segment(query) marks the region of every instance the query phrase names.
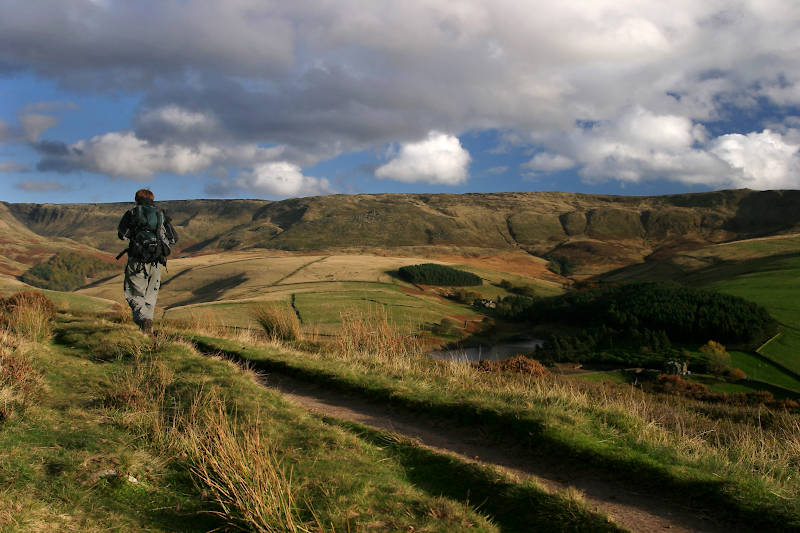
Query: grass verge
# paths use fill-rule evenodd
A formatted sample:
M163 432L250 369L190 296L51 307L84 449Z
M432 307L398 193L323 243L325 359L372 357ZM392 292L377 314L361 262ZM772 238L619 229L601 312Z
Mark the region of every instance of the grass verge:
M24 463L39 464L30 454L57 448L64 454L63 482L83 488L49 499L44 492L49 474L39 471L10 484L14 493L34 504L44 500L60 509L46 512L47 519L64 528L65 522L58 515L80 516L88 502L95 518L79 520L80 530L208 530L226 526L261 531L497 531L496 527L470 505L422 490L409 482L403 465L386 450L286 403L279 395L261 387L251 374L226 361L199 355L190 346L167 337L148 340L131 327L86 317L63 317L57 328L57 344L47 349L47 378L55 394L47 402L55 404L28 421L35 429L19 427L17 442L0 442ZM14 477L13 466L0 459L0 481ZM92 473L114 471L112 475L95 480ZM48 427L67 427L66 436ZM196 520L179 522L189 512ZM30 442L38 434L43 441Z
M800 513L797 466L800 462L800 427L791 414L744 407L709 405L677 398L650 396L628 386L616 387L553 376L546 378L481 373L456 363L430 361L420 355L396 359L388 367L387 358L364 351L327 350L319 353L295 352L285 346L248 347L228 340L192 336L193 341L204 351L222 352L271 372L280 372L467 425L482 425L517 438L548 457L601 469L611 478L648 491L693 502L699 502L735 523L782 530L800 527Z

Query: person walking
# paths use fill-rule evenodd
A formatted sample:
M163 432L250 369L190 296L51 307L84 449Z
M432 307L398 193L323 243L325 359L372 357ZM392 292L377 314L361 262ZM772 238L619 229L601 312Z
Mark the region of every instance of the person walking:
M118 237L122 240L128 239L130 245L117 256L118 259L127 252L128 259L125 269L123 287L125 298L131 309L133 320L143 332L149 335L153 335L153 319L160 286L162 266L166 266L166 259L170 252L170 247L177 242L177 235L168 216L154 205L154 195L149 189L141 189L135 193L135 206L124 214L118 226Z

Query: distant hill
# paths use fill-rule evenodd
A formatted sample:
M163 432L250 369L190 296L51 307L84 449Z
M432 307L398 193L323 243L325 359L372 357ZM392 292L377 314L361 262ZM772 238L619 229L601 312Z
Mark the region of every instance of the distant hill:
M420 247L503 250L521 249L540 257L565 257L577 266L577 275L597 274L651 259L661 259L709 244L793 232L800 226L800 191L765 191L733 190L717 192L646 197L635 197L548 192L481 194L415 194L338 195L293 199L276 202L257 200L196 200L157 202L171 215L181 237L179 252L185 254L235 249L263 248L302 251ZM116 226L122 214L132 204L0 204L0 224L17 228L18 238L48 242L40 237L62 237L112 254L124 247L116 236Z

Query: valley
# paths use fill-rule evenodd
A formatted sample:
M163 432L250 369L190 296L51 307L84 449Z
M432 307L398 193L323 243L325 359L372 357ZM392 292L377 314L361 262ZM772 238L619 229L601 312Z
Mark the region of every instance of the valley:
M304 503L297 519L310 531L327 531L312 516L325 515L339 530L351 523L347 513L360 508L354 522L367 532L370 513L383 513L382 523L424 524L428 510L463 505L464 512L447 511L449 530L524 531L526 526L514 518L525 506L514 494L547 502L547 513L526 517L554 525L565 519L573 530L663 529L710 531L751 527L769 513L771 530L799 528L800 512L795 508L800 378L800 286L799 195L794 191L722 191L714 193L635 198L552 193L336 196L269 202L250 200L164 202L181 237L161 280L156 339L142 338L130 323L122 292L122 261L68 292L31 287L19 278L54 254L69 252L110 263L123 244L116 237L116 222L125 204L51 205L1 204L0 297L38 289L59 306L55 336L29 348L51 364L61 357L85 358L99 381L113 379L105 371L140 372L137 365L163 352L173 372L193 372L186 383L213 383L212 390L268 386L309 412L321 435L344 431L364 456L355 460L372 465L376 442L395 474L381 473L382 484L407 496L409 520L393 515L382 496L359 496L342 487L343 508L328 507L330 500L307 488L326 475L300 467ZM543 304L556 296L597 294L600 302L619 288L666 282L665 286L724 295L765 310L778 328L753 346L733 342L723 349L723 367L712 367L713 334L690 339L678 330L618 328L603 345L592 328L554 313L537 323L521 319L508 310ZM458 446L418 447L421 433L392 434L396 420L426 420L436 428L445 419L455 431L495 432L524 459L509 471L506 459L444 458ZM433 349L525 343L542 338L545 349L526 353L546 364L542 376L522 365L492 368L428 358ZM445 265L479 276L480 285L455 287L409 282L397 273L401 267L428 263ZM258 318L262 309L273 309L298 322L296 339L271 337ZM485 506L472 508L467 486L445 488L429 478L449 469L486 496ZM567 464L556 483L534 467L545 452ZM249 392L245 403L225 396L252 416L283 417L281 412L259 413L262 392ZM381 425L334 407L349 397L352 413L377 403L384 419ZM310 459L285 442L275 449L294 465ZM690 375L668 376L668 360L690 360ZM581 482L592 471L603 471L604 489ZM617 507L609 503L615 486L628 494ZM579 347L583 334L596 335L597 348ZM493 440L482 437L475 447L490 455ZM651 491L655 507L629 495ZM138 344L150 355L119 355ZM50 372L51 389L64 395L57 375ZM148 442L159 443L161 429L148 429ZM168 451L152 443L147 452L160 457ZM187 386L172 402L190 402ZM13 489L31 499L23 481ZM87 406L86 423L100 415ZM129 423L115 422L121 432L133 430ZM663 509L691 509L682 517ZM220 371L219 357L235 362ZM13 438L25 440L21 425ZM136 477L150 475L135 465ZM154 411L168 413L167 402ZM171 481L157 490L172 491ZM161 469L151 457L148 468Z

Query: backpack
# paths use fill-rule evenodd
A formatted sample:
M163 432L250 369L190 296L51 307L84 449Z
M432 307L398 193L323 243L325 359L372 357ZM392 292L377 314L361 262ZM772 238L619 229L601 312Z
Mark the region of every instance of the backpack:
M160 263L165 264L170 251L169 244L158 234L163 233L164 219L163 213L155 207L148 205L137 205L132 211L132 235L128 249L129 256L139 262L151 264Z

